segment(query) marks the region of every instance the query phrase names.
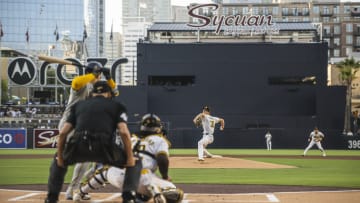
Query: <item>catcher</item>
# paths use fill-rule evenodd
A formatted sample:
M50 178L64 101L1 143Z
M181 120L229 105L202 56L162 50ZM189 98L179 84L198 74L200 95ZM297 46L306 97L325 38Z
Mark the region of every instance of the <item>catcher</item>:
M319 131L317 127L316 128L315 126L314 131L311 132L309 137L308 140L310 142L308 146L305 150L303 154L303 156L305 156L308 150L312 148L315 143L321 152L322 152L322 156L326 156L325 150L323 148L321 144L322 139L325 137L323 133Z
M140 131L137 135L133 135L131 139L134 153L138 153L141 158L143 167L140 178L140 182L137 191L139 199L143 202L150 200L152 197L154 203L178 203L182 201L183 195L183 191L175 186L170 180L172 179L168 176L169 160L169 150L170 144L166 137L165 132L161 124L160 118L154 114L147 114L143 116L141 123ZM98 189L105 186L107 182L119 189L123 187L126 169L112 166L101 166L91 179L84 184L74 196L74 201L79 201L93 189ZM159 177L156 173L157 168L161 177Z

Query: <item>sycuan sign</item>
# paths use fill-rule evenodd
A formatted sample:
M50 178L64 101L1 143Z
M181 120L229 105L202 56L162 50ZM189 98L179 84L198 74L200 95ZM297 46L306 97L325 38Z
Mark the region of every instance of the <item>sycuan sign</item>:
M215 15L210 17L208 16L199 14L200 9L205 9L212 10L212 12L218 11L219 5L217 4L202 4L189 8L188 15L194 18L196 23L188 23L187 25L191 27L198 27L215 26L214 32L218 35L222 29L226 35L226 33L230 34L235 32L240 35L251 34L278 34L279 30L273 25L276 25L272 22L273 18L272 15L253 15L250 11L249 15L220 15L219 16Z
M39 85L46 86L47 73L46 73L51 63L47 62L43 62L40 68L38 69L30 58L26 57L17 57L9 63L8 68L8 77L14 84L22 86L31 84L36 78L39 74ZM56 75L60 82L65 85L71 85L72 80L63 75L63 71L64 65L58 64L56 68ZM128 58L120 58L115 60L110 69L112 77L115 78L116 70L120 65L128 62ZM87 62L93 61L97 61L104 65L108 62L106 58L87 58ZM77 67L79 75L84 74L84 67ZM81 64L79 60L74 58L67 58L67 60Z

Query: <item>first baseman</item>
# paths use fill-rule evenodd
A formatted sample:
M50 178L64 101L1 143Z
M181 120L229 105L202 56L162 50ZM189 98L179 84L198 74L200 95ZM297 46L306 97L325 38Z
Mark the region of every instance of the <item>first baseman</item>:
M308 146L305 150L303 154L304 157L308 151L315 143L319 149L324 157L326 156L325 150L323 148L321 144L322 139L325 137L323 133L319 131L317 127L316 126L312 132L311 132L309 137L308 140L310 142Z
M210 158L214 156L206 150L206 146L214 141L214 136L213 136L215 125L220 122L220 130L223 130L225 124L224 119L217 117L211 116L210 113L210 108L206 105L203 109L202 113L199 113L193 120L194 124L197 126L201 125L203 129L203 135L202 139L198 142L198 161L204 161L204 155Z

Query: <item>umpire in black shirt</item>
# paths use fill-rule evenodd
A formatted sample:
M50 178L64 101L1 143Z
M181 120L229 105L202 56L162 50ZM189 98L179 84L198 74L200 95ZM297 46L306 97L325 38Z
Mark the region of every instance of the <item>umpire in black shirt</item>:
M96 162L121 167L127 167L125 177L122 196L124 203L128 203L135 202L135 192L138 186L141 168L141 161L135 158L132 151L129 131L127 125L127 117L125 107L119 103L111 99L111 89L105 81L100 81L95 83L91 98L77 103L73 107L67 121L60 131L57 146L57 152L50 168L50 175L48 181L48 194L45 203L56 203L67 171L67 166L79 162ZM115 143L116 134L117 129L122 141L122 146ZM68 133L75 128L75 132L72 137L67 138Z

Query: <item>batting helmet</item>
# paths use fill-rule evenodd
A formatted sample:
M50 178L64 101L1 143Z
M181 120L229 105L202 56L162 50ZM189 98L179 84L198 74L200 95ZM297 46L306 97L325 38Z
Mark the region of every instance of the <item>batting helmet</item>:
M89 62L85 68L85 74L92 73L102 72L101 71L101 70L103 67L104 66L100 63L95 61L90 61L92 62Z
M157 129L161 129L161 122L160 118L156 115L151 113L152 114L147 114L142 117L140 129L141 131L156 132L159 130Z

